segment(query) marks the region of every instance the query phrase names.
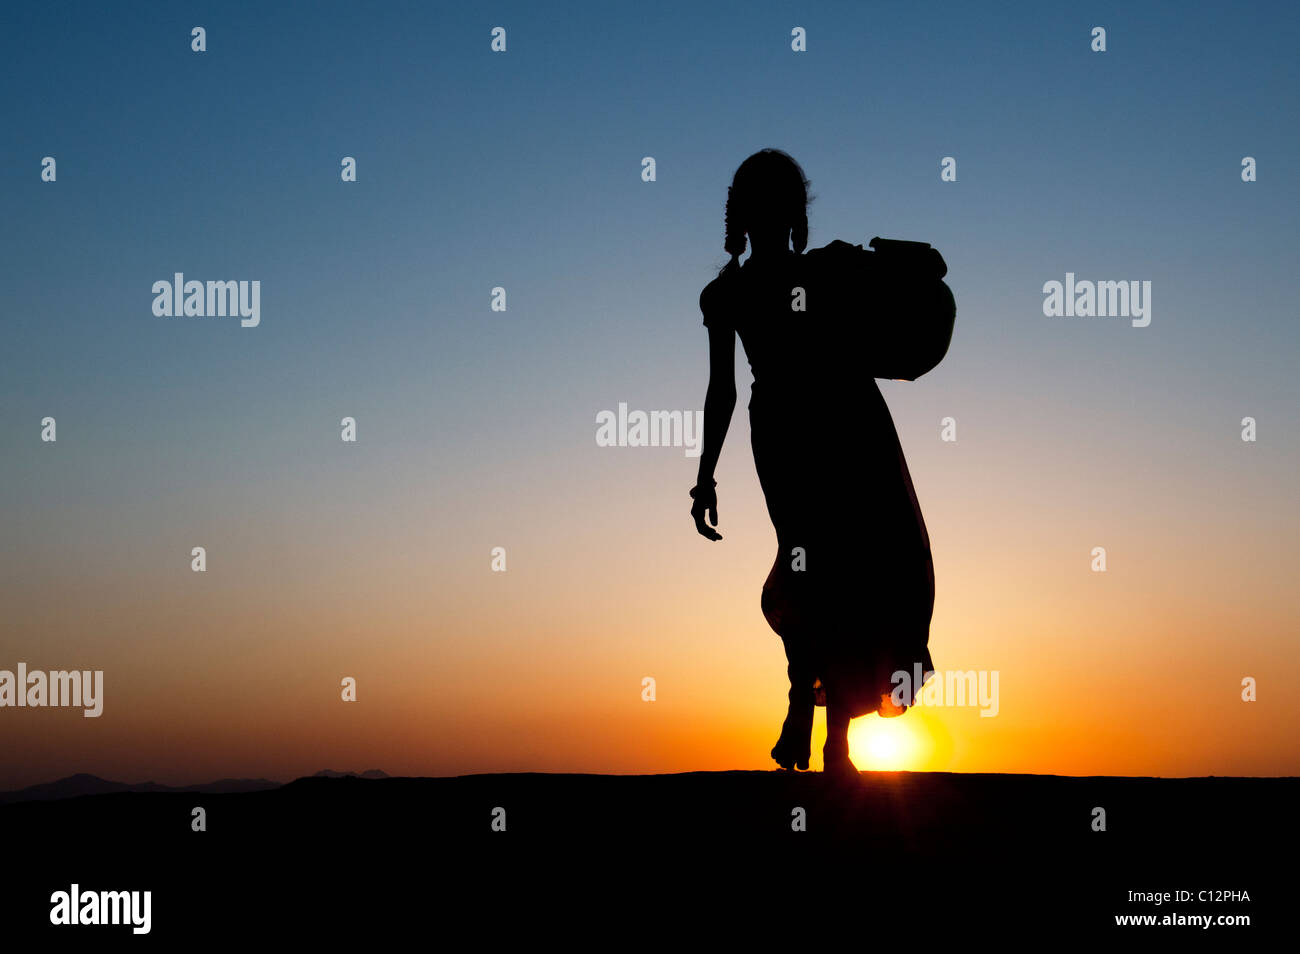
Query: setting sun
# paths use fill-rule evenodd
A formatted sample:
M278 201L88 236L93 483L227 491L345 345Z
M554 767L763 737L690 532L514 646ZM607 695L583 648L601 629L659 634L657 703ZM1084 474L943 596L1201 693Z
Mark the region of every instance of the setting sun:
M900 718L885 719L873 714L856 720L850 725L849 734L850 758L860 770L897 770L918 768L920 749L913 727Z

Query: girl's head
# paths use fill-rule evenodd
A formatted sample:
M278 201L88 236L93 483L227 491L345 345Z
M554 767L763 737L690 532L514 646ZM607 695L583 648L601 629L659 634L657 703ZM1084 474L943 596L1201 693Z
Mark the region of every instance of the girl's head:
M725 218L725 249L732 257L728 266L738 266L738 258L746 250L746 236L770 247L788 248L791 241L796 253L802 253L807 246L808 234L807 206L809 202L808 181L798 163L784 151L768 148L755 153L741 163L728 190Z

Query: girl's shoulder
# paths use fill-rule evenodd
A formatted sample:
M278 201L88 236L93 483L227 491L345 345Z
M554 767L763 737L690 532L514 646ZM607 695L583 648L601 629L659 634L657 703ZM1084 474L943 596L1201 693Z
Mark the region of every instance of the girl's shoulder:
M699 305L704 318L704 324L709 325L717 319L729 314L733 307L736 295L741 283L739 270L728 268L722 272L705 286L699 297Z

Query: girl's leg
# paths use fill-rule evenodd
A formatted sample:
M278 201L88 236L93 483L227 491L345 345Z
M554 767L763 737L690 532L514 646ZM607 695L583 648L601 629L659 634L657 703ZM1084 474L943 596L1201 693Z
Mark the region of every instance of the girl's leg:
M837 706L833 694L828 692L827 705L827 737L823 752L824 760L824 770L827 774L858 775L857 770L849 758L848 732L850 717L847 709L842 706Z
M791 684L788 696L788 712L782 727L781 735L771 753L775 761L785 769L796 767L805 771L809 768L811 734L814 708L814 679L801 650L801 642L796 638L784 638L788 662L788 676Z

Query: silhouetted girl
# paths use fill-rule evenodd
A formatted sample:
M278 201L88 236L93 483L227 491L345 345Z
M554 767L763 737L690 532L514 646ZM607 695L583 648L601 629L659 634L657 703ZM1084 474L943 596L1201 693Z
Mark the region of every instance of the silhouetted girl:
M796 161L779 150L765 149L742 162L727 193L724 248L733 258L699 296L710 347L710 376L704 410L704 440L692 512L699 534L718 541L714 471L735 405L734 348L738 334L754 375L749 417L755 464L777 537L778 553L761 593L763 614L785 644L790 682L788 713L772 756L783 768L808 768L814 704L826 704L828 732L823 758L827 772L856 772L848 758L848 720L878 710L882 716L900 715L921 687L902 685L895 699L893 673L933 670L927 646L934 596L934 578L928 536L890 413L873 377L912 379L934 367L947 351L955 313L952 295L941 280L947 269L938 253L924 244L872 241L873 251L839 242L806 253L808 183ZM752 255L741 264L748 234Z

